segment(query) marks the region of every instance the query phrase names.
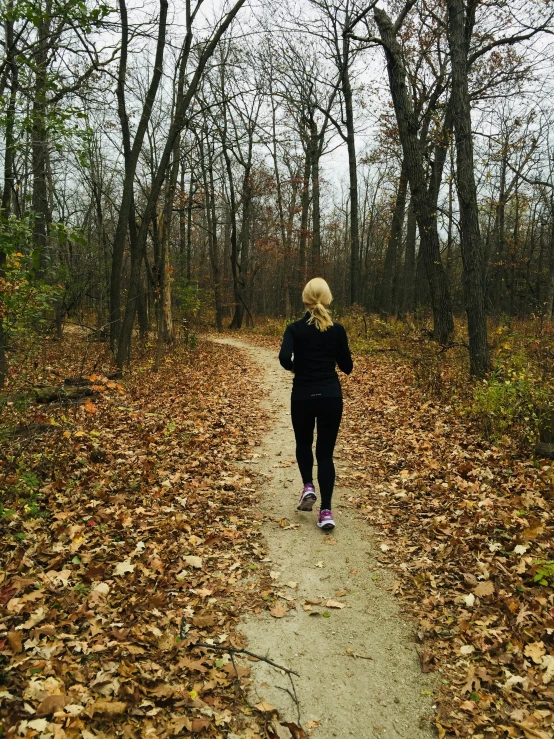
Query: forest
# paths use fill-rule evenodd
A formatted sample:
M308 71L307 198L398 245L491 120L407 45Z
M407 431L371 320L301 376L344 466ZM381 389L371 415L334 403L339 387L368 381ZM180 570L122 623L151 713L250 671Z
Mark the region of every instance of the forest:
M548 739L554 727L554 304L554 1L548 0L151 0L0 0L0 609L0 737L78 738L184 736L273 739L335 736ZM298 516L257 506L263 491L293 484L294 448L272 432L289 423L283 384L272 369L286 325L303 315L302 288L315 275L327 279L333 294L332 313L348 330L355 371L344 383L345 405L337 477L347 528L361 540L352 555L340 534L311 540ZM312 702L284 635L262 653L240 631L244 614L267 616L277 634L291 618L306 618L325 643L333 674L332 645L356 629L370 645L339 641L359 709L338 693L336 726L322 708L326 694ZM324 594L311 592L301 573L279 571L280 550L303 538L314 547L312 570L334 573ZM399 656L404 616L415 622L414 665L406 662L406 701L387 660ZM356 597L381 602L393 625L376 634L356 618ZM283 696L252 695L262 663L281 669ZM316 682L326 671L301 664ZM381 640L392 655L377 655Z
M132 341L154 333L159 355L200 311L216 328L250 326L268 316L291 318L301 309L299 292L307 277L319 274L330 280L339 314L355 306L385 319L414 317L424 323L443 346L452 341L455 315L465 318L472 374L482 378L490 367L486 322L536 317L552 322L554 294L554 262L550 2L360 4L316 2L208 7L200 3L171 7L165 2L141 9L75 2L17 3L4 3L4 40L0 82L3 147L0 382L5 383L15 335L54 326L60 336L68 319L88 324L108 339L119 369L132 360Z

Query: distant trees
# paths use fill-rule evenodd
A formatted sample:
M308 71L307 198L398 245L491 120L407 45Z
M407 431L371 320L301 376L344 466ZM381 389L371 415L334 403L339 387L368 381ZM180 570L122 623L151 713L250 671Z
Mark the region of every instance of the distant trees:
M554 298L554 206L551 98L543 69L551 60L548 42L534 39L551 27L550 4L513 0L485 5L478 0L443 0L432 7L420 0L395 3L307 0L293 10L281 4L261 19L241 12L246 0L227 5L221 14L199 2L187 1L181 13L167 0L152 0L146 24L121 0L116 7L55 0L5 1L0 67L2 187L0 211L0 384L5 382L19 314L14 298L21 284L33 286L34 315L61 334L67 314L107 335L119 369L132 359L132 343L155 331L157 367L166 349L182 332L181 321L204 305L218 330L253 324L259 315L296 315L301 309L300 292L305 279L320 273L331 281L339 311L358 305L383 317L424 318L432 311L434 337L447 347L453 336L453 314L466 310L471 373L482 377L488 369L487 317L537 314L552 321Z
M404 159L403 169L410 184L413 206L420 236L420 249L429 282L436 337L442 344L447 342L453 329L449 290L441 259L437 225L437 205L449 139L453 134L456 145L456 175L460 220L459 227L465 301L467 315L471 374L483 378L490 366L485 308L485 260L481 235L473 150L471 81L478 87L473 92L474 101L486 92L499 94L502 83L520 81L527 71L525 62L514 58L499 74L498 64L488 69L483 65L476 80L472 75L474 65L496 49L527 41L548 27L553 15L549 8L533 5L528 20L523 19L524 8L519 2L499 4L493 20L481 12L479 0L448 0L429 16L424 5L418 17L425 20L426 32L414 68L410 76L406 41L417 23L405 35L403 43L399 36L418 0L406 0L394 21L375 2L366 6L366 14L372 11L378 35L361 38L350 31L353 39L383 46L386 55L390 94L393 102ZM427 162L427 145L432 115L435 119L442 114L442 126L434 132L437 137L433 161ZM426 100L419 98L417 80L426 64L432 70L431 87Z

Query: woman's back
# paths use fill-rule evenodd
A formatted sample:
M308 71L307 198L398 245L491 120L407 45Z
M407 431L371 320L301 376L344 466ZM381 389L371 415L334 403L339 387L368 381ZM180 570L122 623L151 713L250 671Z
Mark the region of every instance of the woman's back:
M336 365L348 375L352 370L352 362L344 326L335 322L324 331L319 330L314 322L310 323L310 311L303 318L287 326L279 358L281 364L285 369L294 370L293 393L294 397L341 397L341 389L336 370Z

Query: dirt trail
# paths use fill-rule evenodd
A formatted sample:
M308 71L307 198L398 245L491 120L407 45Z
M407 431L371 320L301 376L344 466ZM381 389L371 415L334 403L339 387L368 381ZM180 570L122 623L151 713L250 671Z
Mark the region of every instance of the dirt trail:
M433 685L430 678L421 673L411 626L402 619L397 602L386 588L391 578L376 561L371 529L346 504L347 493L339 487L335 492L333 508L338 528L328 536L316 527L316 513L296 513L295 508L301 482L295 462L295 448L289 413L291 376L279 367L275 352L226 337L217 341L245 350L263 369L262 381L266 392L265 406L274 416L258 457L250 463L266 480L260 508L273 519L265 527L271 570L278 573L279 591L296 603L283 618L274 618L268 612L248 619L242 628L251 650L300 673L295 683L300 705L302 724L319 720L314 736L319 739L352 736L362 739L376 737L383 739L428 739L433 733L425 719L433 715L430 695ZM255 686L253 698L266 701L279 709L282 720L298 721L297 708L289 694L290 686L287 676L259 661L253 667ZM305 601L321 601L325 606L315 608L329 615L310 616L304 609ZM344 603L345 608L335 609L325 605L329 599ZM278 523L283 517L298 528L281 528ZM296 590L287 586L288 582L298 583ZM350 591L347 596L336 596L342 591ZM363 657L350 656L350 651Z

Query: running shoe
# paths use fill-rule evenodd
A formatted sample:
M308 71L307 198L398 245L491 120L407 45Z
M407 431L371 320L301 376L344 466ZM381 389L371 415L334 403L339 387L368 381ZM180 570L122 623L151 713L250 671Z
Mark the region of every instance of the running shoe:
M314 485L311 483L307 483L304 487L301 493L299 501L297 508L298 511L312 511L314 504L316 500L316 495Z
M335 523L331 509L324 509L319 512L317 524L319 528L326 529L332 529L335 527Z

